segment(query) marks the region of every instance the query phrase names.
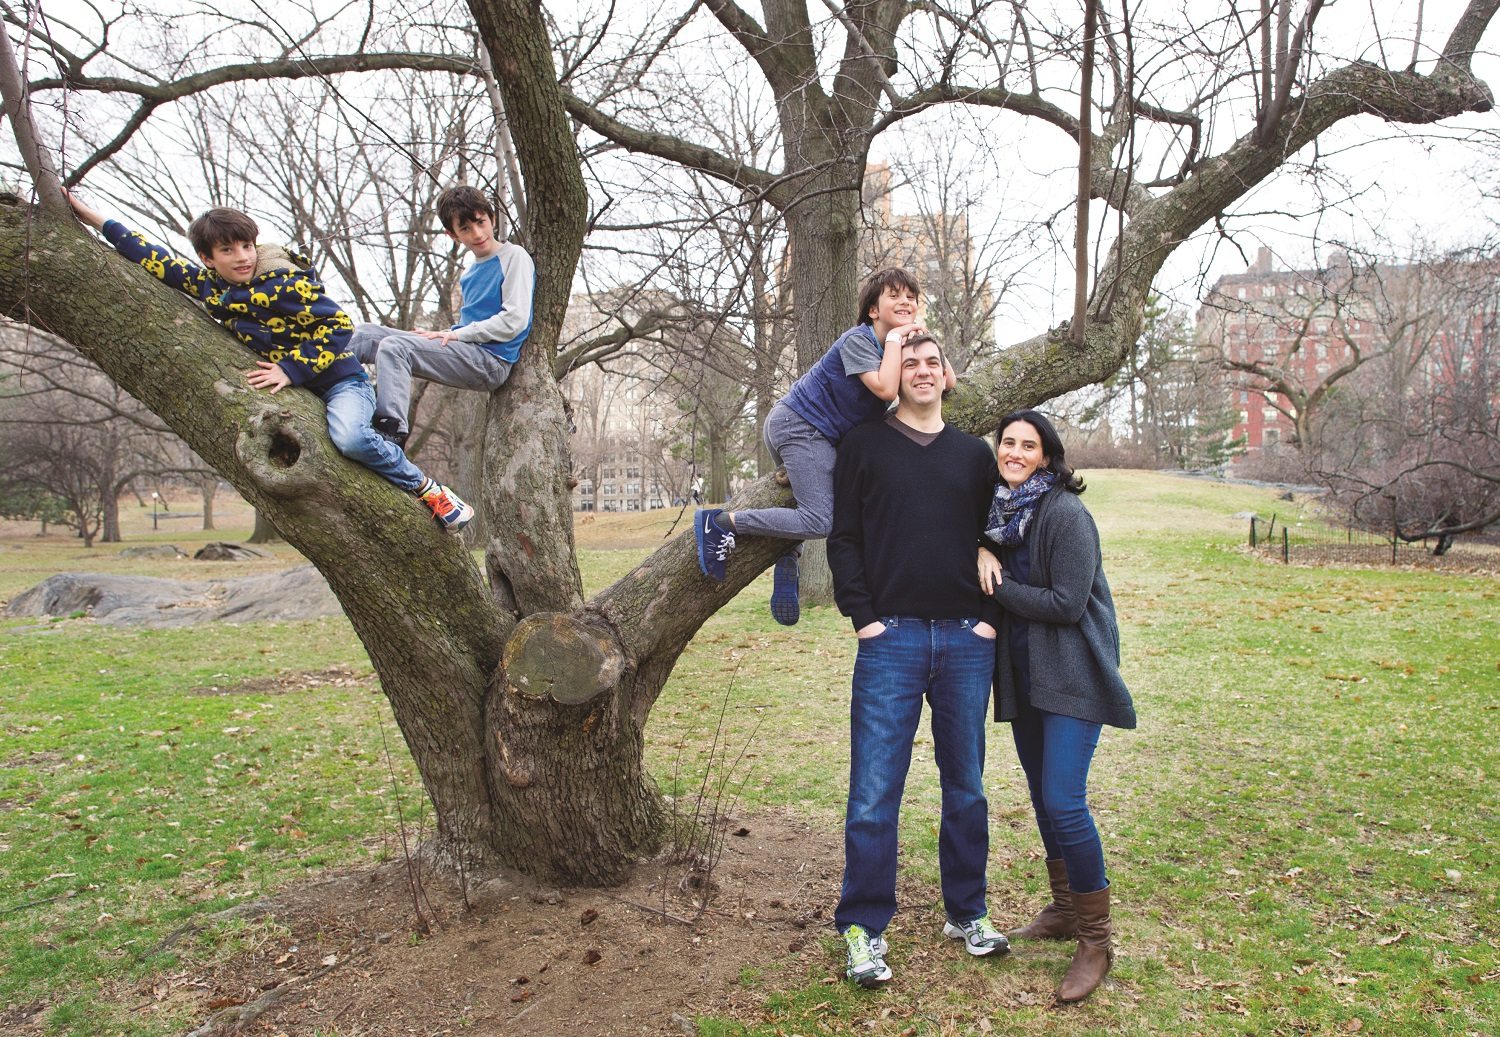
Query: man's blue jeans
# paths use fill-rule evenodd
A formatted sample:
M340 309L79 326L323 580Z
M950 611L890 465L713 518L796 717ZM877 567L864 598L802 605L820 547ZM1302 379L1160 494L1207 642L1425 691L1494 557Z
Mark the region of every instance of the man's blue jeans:
M1026 776L1038 826L1048 858L1065 860L1070 888L1077 893L1097 892L1108 884L1101 841L1087 805L1086 784L1091 761L1101 733L1101 724L1027 708L1012 723L1017 754Z
M895 913L899 811L924 698L931 706L931 728L942 793L939 863L945 909L952 922L967 922L986 913L988 817L983 781L986 724L996 642L974 632L975 621L885 617L885 632L860 641L852 682L850 788L846 815L844 879L834 922L840 930L857 923L873 935L883 932Z
M363 465L402 489L415 492L425 481L425 476L406 456L401 448L376 432L371 424L375 407L375 395L368 381L360 374L338 381L323 393L322 398L327 409L327 424L330 437L341 454Z

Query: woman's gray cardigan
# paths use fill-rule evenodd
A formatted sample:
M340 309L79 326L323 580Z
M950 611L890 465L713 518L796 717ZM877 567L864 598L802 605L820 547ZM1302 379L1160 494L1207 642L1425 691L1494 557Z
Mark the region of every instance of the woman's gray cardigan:
M1030 705L1048 712L1122 728L1135 728L1136 718L1130 694L1119 673L1119 635L1111 593L1103 571L1099 537L1094 520L1077 495L1059 486L1039 501L1026 534L1030 562L1029 585L1004 575L994 596L1004 610L997 648L995 717L1002 722L1014 719L1020 710L1008 648L1011 618L1029 621Z

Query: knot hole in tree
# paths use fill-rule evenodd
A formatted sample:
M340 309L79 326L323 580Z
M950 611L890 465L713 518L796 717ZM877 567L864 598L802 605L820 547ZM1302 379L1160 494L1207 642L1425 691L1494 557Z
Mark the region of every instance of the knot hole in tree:
M277 431L272 434L268 452L268 456L273 465L280 468L288 469L294 466L300 457L301 449L301 444L294 436L285 431Z

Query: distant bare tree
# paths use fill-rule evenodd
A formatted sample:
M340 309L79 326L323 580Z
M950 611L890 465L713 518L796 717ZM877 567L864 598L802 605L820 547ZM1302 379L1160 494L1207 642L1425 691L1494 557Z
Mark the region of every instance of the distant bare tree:
M1230 389L1249 395L1250 406L1265 405L1284 417L1290 426L1289 446L1314 452L1319 444L1323 411L1336 400L1338 387L1367 364L1389 358L1408 365L1419 363L1428 342L1428 316L1405 269L1335 251L1325 267L1314 270L1259 271L1223 278L1204 301L1199 320L1200 337L1227 374Z
M64 501L84 540L121 541L118 498L140 480L152 485L167 477L191 480L205 495L206 517L211 515L211 500L220 478L172 430L91 362L78 355L70 346L40 331L5 322L0 324L0 370L8 374L0 394L0 464L11 487L28 486Z
M1170 309L1154 296L1145 309L1141 337L1118 372L1077 404L1077 420L1086 427L1107 420L1114 430L1114 443L1125 463L1185 468L1222 465L1242 449L1243 442L1230 437L1236 420L1230 389L1215 355L1205 356L1186 311Z
M1362 369L1332 411L1310 466L1316 478L1329 488L1330 503L1358 526L1390 532L1410 540L1433 539L1440 554L1456 536L1500 523L1500 261L1470 251L1411 265L1400 272L1400 294L1417 334Z
M747 408L752 404L753 388L736 372L745 352L745 343L726 326L706 320L696 335L680 332L684 340L662 382L676 400L683 413L678 443L696 450L691 456L698 472L705 476L706 500L718 502L729 500L736 477L745 474L746 466L753 468L757 450L753 422L747 421ZM690 342L698 357L690 361Z
M640 355L627 349L596 365L589 365L571 372L562 384L575 428L573 436L573 473L582 487L582 495L596 511L604 509L606 484L615 498L620 487L608 468L635 466L638 488L637 503L645 508L650 481L669 487L676 482L662 466L667 422L675 426L679 413L669 392L661 386L661 373Z
M157 437L152 448L153 474L159 483L182 481L193 487L199 494L201 510L201 528L206 531L216 530L214 506L223 478L199 458L175 434Z
M759 440L765 417L795 374L790 355L792 319L786 269L786 233L783 220L762 193L691 168L664 169L653 157L622 154L614 144L592 145L587 169L608 203L595 219L583 260L585 275L598 268L634 286L633 293L620 288L606 294L638 311L655 309L659 333L632 345L665 379L661 391L680 391L692 385L698 374L673 375L673 368L684 363L691 372L702 372L705 358L714 370L749 387L750 404L741 419L752 422L756 472L769 475L769 456ZM685 131L751 167L768 160L780 146L780 129L764 91L751 84L746 90L687 92L673 100ZM737 341L738 349L715 349L709 358L699 348L707 328L722 342Z
M13 491L30 490L64 501L68 515L88 547L98 538L110 543L121 540L118 499L136 479L155 473L160 425L148 411L74 351L43 336L26 336L29 349L7 349L8 368L14 373L0 402L0 479Z

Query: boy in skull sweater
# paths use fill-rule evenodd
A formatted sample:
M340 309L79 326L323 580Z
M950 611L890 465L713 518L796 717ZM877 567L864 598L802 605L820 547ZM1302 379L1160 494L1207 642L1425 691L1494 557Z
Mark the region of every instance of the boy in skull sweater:
M233 209L215 207L195 218L187 234L203 266L186 261L96 211L70 194L67 199L82 222L100 231L116 250L168 285L201 302L214 318L263 358L245 376L250 385L273 394L290 385L306 388L326 403L329 435L339 452L419 498L447 532L457 532L472 519L474 510L449 489L424 475L399 447L380 436L371 425L375 400L363 369L350 347L353 322L327 294L306 256L267 247L257 250L258 227L248 215Z

